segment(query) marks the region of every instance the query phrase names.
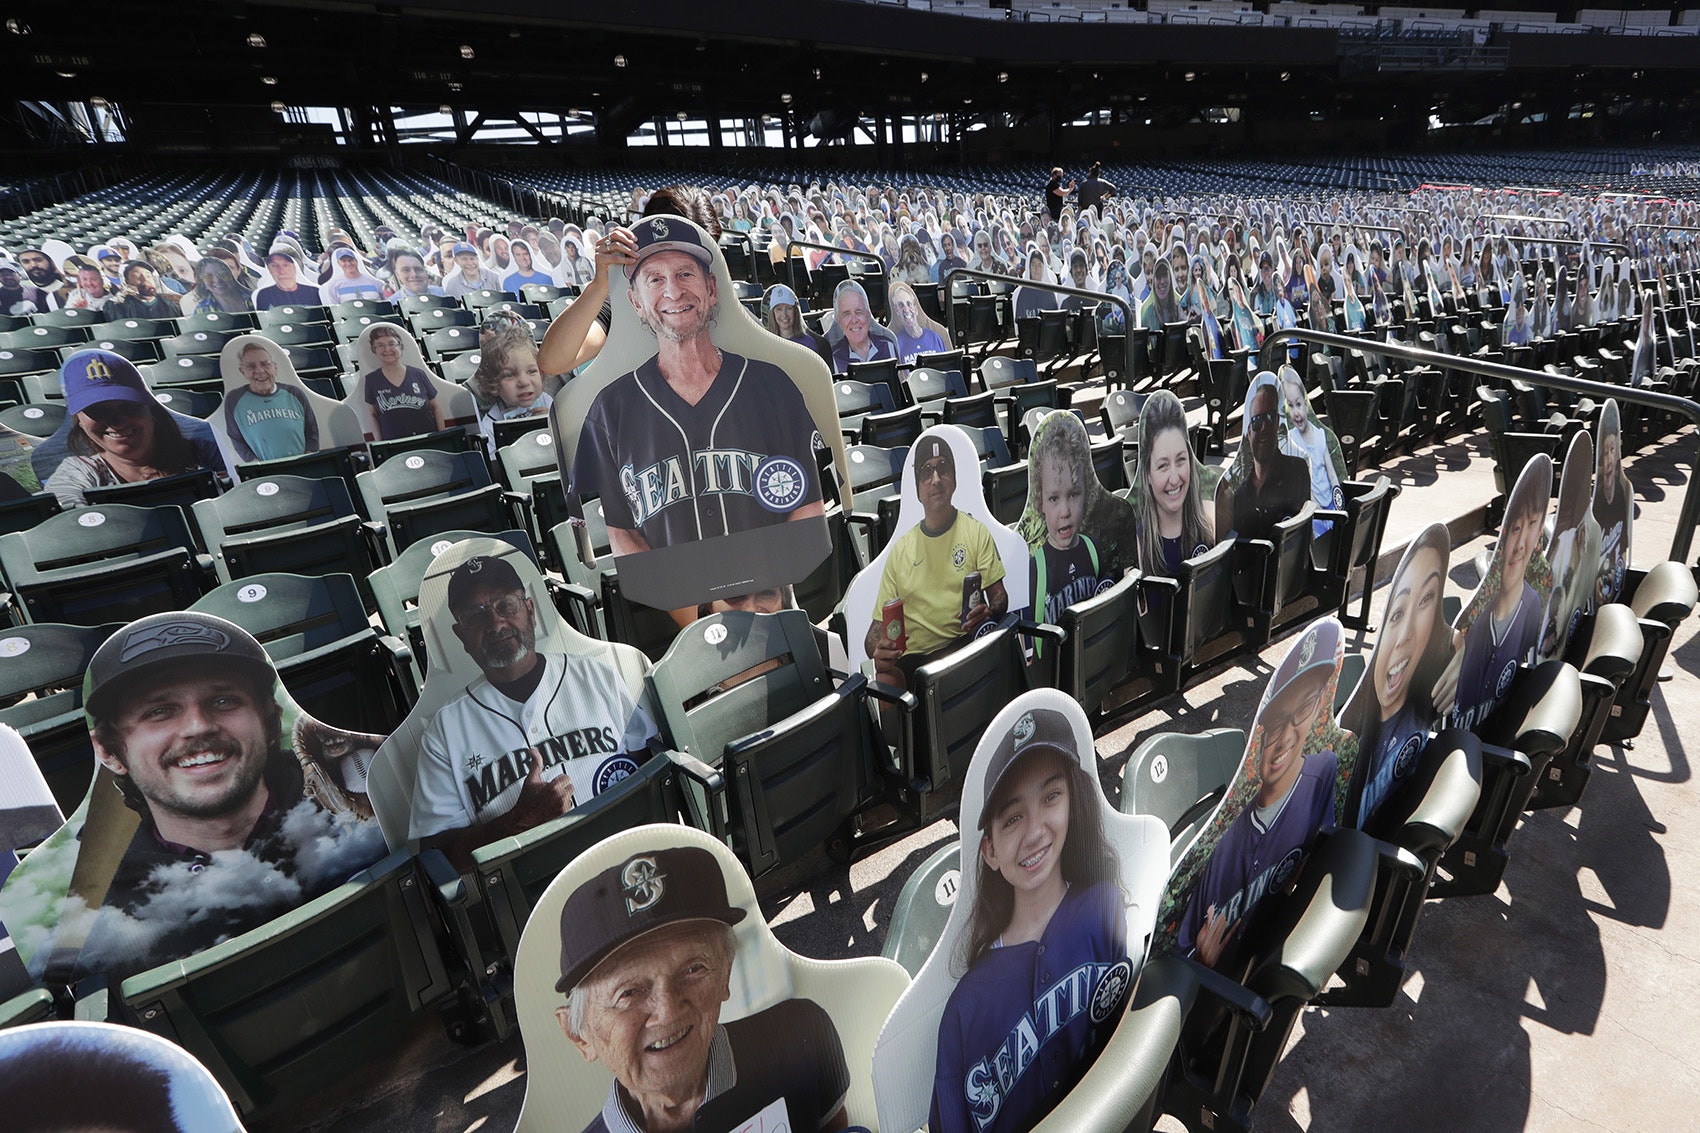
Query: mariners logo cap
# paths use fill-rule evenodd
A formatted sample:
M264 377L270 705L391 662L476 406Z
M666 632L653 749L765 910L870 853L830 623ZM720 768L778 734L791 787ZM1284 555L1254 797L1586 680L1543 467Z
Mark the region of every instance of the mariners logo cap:
M457 256L464 254L472 254L476 256L479 250L472 244L466 241L462 241L455 244L450 255Z
M1341 655L1342 631L1339 621L1329 618L1312 624L1283 660L1271 680L1262 702L1265 707L1301 679L1319 674L1326 676L1338 667Z
M475 556L456 568L448 583L447 602L451 611L457 609L475 592L483 589L524 590L523 583L514 567L504 557L490 556Z
M986 776L979 827L983 831L992 815L991 804L1001 780L1018 759L1040 752L1053 752L1076 764L1080 761L1074 727L1067 716L1053 709L1035 708L1022 714L1000 742L992 757Z
M112 401L127 401L150 406L156 403L143 378L132 362L111 351L94 349L75 352L61 364L60 375L66 398L66 413L80 412L95 404Z
M222 618L199 612L175 611L156 614L131 623L107 639L91 658L85 678L84 703L87 714L95 719L109 717L123 693L135 687L141 678L156 671L179 672L185 662L199 657L216 661L221 669L238 669L269 686L277 680L275 670L263 647L249 632Z
M637 246L636 258L631 268L631 274L647 257L666 251L684 252L699 260L704 266L711 268L713 263L713 252L704 242L697 228L687 220L676 216L659 215L640 220L634 228Z
M651 930L680 921L706 919L733 926L743 922L747 911L730 905L722 868L713 854L699 847L677 847L644 852L601 872L572 892L563 906L561 916L561 975L555 990L565 992L582 982L601 962L622 945Z

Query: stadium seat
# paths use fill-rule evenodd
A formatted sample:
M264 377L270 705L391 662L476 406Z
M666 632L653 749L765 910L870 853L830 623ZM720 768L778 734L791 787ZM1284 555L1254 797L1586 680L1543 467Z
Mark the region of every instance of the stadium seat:
M1140 581L1140 638L1147 655L1147 669L1164 692L1184 689L1198 671L1243 645L1245 639L1230 619L1234 609L1233 543L1224 542L1197 556L1183 561L1178 578L1144 574Z
M422 684L429 666L418 606L419 591L426 571L440 552L465 539L494 537L521 550L537 564L537 553L528 535L522 529L492 533L469 530L449 530L436 533L409 546L390 562L371 572L366 581L376 603L380 623L388 634L408 644L418 682Z
M501 486L491 482L484 456L478 452L450 453L427 449L410 452L356 476L356 484L364 500L367 514L387 529L392 553L399 553L424 537L452 529L499 532L515 527L514 506Z
M126 505L100 505L54 515L29 530L0 535L0 570L18 597L27 620L34 623L59 622L81 625L124 623L156 612L186 608L215 581L210 561L197 554L195 538L181 508L172 506L146 508Z
M1045 651L1054 659L1054 685L1074 698L1092 716L1100 712L1110 694L1139 673L1142 660L1138 636L1139 573L1135 570L1107 589L1064 608L1057 623L1066 635L1060 644Z
M265 572L311 575L353 572L369 606L372 600L365 581L368 574L384 561L383 528L363 520L355 508L346 483L340 477L309 479L297 476L272 476L240 483L217 498L196 502L193 514L224 583Z
M824 844L838 860L848 860L854 836L850 816L882 794L880 746L865 705L866 678L858 673L834 688L806 613L789 609L771 615L734 611L709 615L679 633L648 678L669 744L722 772L722 789L718 793L693 780L686 793L704 792L698 823L727 842L754 878L800 858Z
M143 507L175 506L187 510L197 502L216 498L220 491L218 473L206 468L127 484L88 488L83 494L89 505L122 504Z
M1631 740L1639 734L1651 709L1651 698L1676 628L1695 608L1697 592L1693 574L1688 565L1666 561L1645 572L1630 570L1622 598L1634 611L1644 642L1634 669L1623 681L1600 739L1615 744Z
M914 978L942 936L960 887L960 843L951 839L927 858L908 878L894 903L881 954L901 965Z
M94 771L94 758L82 705L83 678L93 654L122 625L116 624L88 627L46 623L6 629L7 640L17 643L0 652L0 703L0 722L16 729L29 746L56 802L63 813L75 812L87 794Z

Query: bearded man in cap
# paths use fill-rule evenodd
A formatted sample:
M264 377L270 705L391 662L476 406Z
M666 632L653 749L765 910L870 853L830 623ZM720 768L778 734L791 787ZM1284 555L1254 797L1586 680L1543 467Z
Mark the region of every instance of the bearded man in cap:
M144 260L131 260L124 264L121 277L122 287L102 308L102 313L107 322L113 322L128 319L159 319L179 317L182 313L179 305L162 293L162 285L154 268Z
M580 496L600 495L613 553L628 554L825 514L816 451L826 446L795 382L775 365L720 350L710 335L720 305L713 252L694 225L678 217L654 216L635 226L635 260L627 270L630 304L659 343L656 355L598 391L587 413L573 462L572 481Z
M536 607L514 567L502 557L474 556L455 569L448 582L447 604L455 636L483 673L433 715L422 739L408 834L425 848L440 848L457 868L469 869L473 849L555 818L634 773L656 725L615 666L598 654L538 653Z
M1302 746L1327 706L1324 695L1341 662L1341 626L1331 618L1312 624L1275 671L1253 727L1248 753L1257 781L1254 794L1211 853L1180 925L1177 948L1216 968L1231 944L1244 939L1260 903L1268 894L1281 891L1296 871L1320 827L1334 823L1334 787L1338 769L1336 753L1326 749L1305 755Z
M918 666L972 638L984 625L1008 612L1004 562L988 529L975 517L959 510L954 503L957 480L955 457L948 440L936 434L926 434L916 444L911 455L915 494L924 511L921 521L893 541L886 558L872 620L863 643L879 681L904 689ZM884 610L897 599L903 602L901 632L894 638ZM965 595L965 580L977 572L984 601L970 602Z
M555 1012L562 1030L587 1061L602 1062L615 1078L601 1112L584 1133L662 1133L734 1129L781 1101L790 1130L844 1130L849 1074L839 1036L828 1013L810 999L789 999L729 1024L719 1023L721 1005L731 998L730 978L738 947L734 928L747 914L729 903L724 874L712 853L697 847L673 847L638 854L590 879L569 896L561 912L561 976L555 987L568 998Z

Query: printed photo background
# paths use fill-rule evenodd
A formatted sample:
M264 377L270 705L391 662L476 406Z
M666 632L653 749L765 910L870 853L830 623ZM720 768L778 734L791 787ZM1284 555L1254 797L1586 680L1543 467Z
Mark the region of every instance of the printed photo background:
M272 694L281 716L280 744L267 766L266 783L273 789L300 792L273 798L281 812L266 819L266 833L242 849L211 852L198 861L189 855L158 855L154 833L125 802L116 775L103 764L95 763L89 792L74 813L14 870L0 891L0 920L11 932L19 953L34 978L70 981L98 972L113 981L203 950L296 908L383 858L387 847L357 778L383 737L335 728L304 713L276 678ZM219 627L234 637L247 632L224 621ZM124 886L123 907L117 905L114 883Z
M997 521L984 498L977 452L967 434L955 425L938 425L925 430L910 448L897 486L901 505L892 540L870 564L856 575L846 590L844 605L850 662L860 671L873 673L865 637L870 625L883 620L879 597L888 569L896 587L905 572L920 565L908 560L899 564L893 556L905 547L903 538L921 524L925 511L916 491L915 470L917 455L935 439L947 446L956 470L956 488L950 500L958 513L985 528L1003 570L1008 612L1030 609L1029 573L1031 557L1023 537ZM954 563L954 546L934 549L938 555L951 555L951 563L929 560L937 571L949 579L952 588L950 602L961 606L964 577L975 567L968 563L966 546L961 567ZM915 617L906 600L905 622ZM983 579L983 587L990 587L991 580Z
M176 1044L155 1034L103 1022L49 1021L0 1031L0 1064L8 1068L0 1080L0 1106L19 1129L170 1129L182 1133L242 1133L243 1127L229 1099L208 1070Z
M337 447L360 445L364 439L359 418L346 402L339 402L308 389L301 381L287 352L264 334L242 334L225 345L220 354L220 373L225 392L220 407L208 420L234 476L235 465L258 460L280 458ZM276 393L262 400L248 397L251 385L241 369L244 358L256 347L264 350L275 368ZM298 446L269 435L246 436L243 428L268 430L267 419L275 415L301 420L302 443Z
M1434 703L1434 688L1452 655L1452 634L1443 614L1451 546L1447 526L1438 522L1424 529L1407 549L1391 578L1386 606L1364 674L1340 713L1340 726L1354 738L1358 755L1348 792L1339 799L1338 818L1366 828L1382 804L1416 768L1429 731L1442 715Z
M1161 898L1153 955L1183 951L1183 927L1193 902L1210 899L1203 887L1237 900L1239 919L1215 965L1219 970L1231 966L1242 942L1255 933L1263 898L1279 892L1296 873L1317 829L1334 821L1341 796L1349 784L1358 749L1334 718L1332 710L1343 651L1343 628L1333 617L1317 620L1297 639L1269 682L1248 732L1246 756L1212 816L1184 852ZM1333 660L1318 695L1316 717L1298 745L1305 762L1277 823L1265 837L1266 849L1256 856L1242 855L1233 844L1212 869L1211 865L1229 832L1249 815L1263 780L1259 765L1266 729L1265 713L1289 675L1325 665ZM1277 847L1274 838L1285 851L1279 858L1270 851ZM1204 924L1206 909L1200 906L1198 924ZM1259 890L1243 900L1246 888ZM1315 760L1326 752L1334 758Z
M404 330L399 331L400 352L396 364L403 370L400 384L390 382L380 371L384 363L372 341L377 336L387 337L400 329L386 322L374 322L363 330L355 345L357 375L344 403L355 414L366 440L390 439L438 431L433 415L441 418L441 428L476 427L477 410L472 394L458 383L439 376L427 366L416 340ZM377 411L367 394L389 398ZM434 390L434 398L427 397Z
M516 1001L528 1067L526 1095L516 1133L545 1133L583 1129L597 1116L608 1096L612 1075L605 1062L587 1062L563 1031L555 1012L566 1003L566 993L554 990L562 974L562 910L571 895L602 873L647 854L685 846L711 853L722 874L730 906L746 914L735 927L737 954L730 976L728 998L718 1006L720 1025L746 1019L792 1000L810 1000L826 1013L837 1033L850 1085L846 1105L849 1123L874 1127L875 1096L869 1069L878 1030L908 981L900 965L882 958L831 960L804 959L785 948L767 926L750 880L730 850L711 836L680 825L637 826L596 844L566 867L539 899L522 938L515 967ZM773 1067L774 1058L796 1058L807 1074L815 1072L818 1047L785 1030L751 1035L762 1054L733 1047L740 1066L758 1070L750 1078L767 1082L787 1080L787 1067ZM770 1094L748 1090L733 1101L741 1116L728 1115L714 1128L743 1128L742 1122L767 1107ZM611 901L669 899L664 876L659 896L634 872L631 892L608 892ZM789 1129L810 1128L812 1116L790 1114ZM613 916L624 921L626 913L622 907Z
M484 537L443 546L427 570L420 589L419 604L428 668L418 703L379 752L371 774L372 802L391 848L418 847L412 835L422 759L429 742L463 763L453 778L461 780L467 794L460 800L478 817L486 807L506 809L504 795L529 775L528 747L540 747L549 763L545 780L571 775L576 802L583 802L623 778L645 755L622 750L629 731L653 731L658 716L649 706L644 683L650 663L637 648L594 640L569 627L557 614L543 578L528 556L504 541ZM482 669L455 632L455 618L448 601L450 582L458 568L477 557L497 561L517 577L534 610L534 649L544 663L551 654L565 655L552 685L541 683L531 697L538 719L514 719L512 704L490 687ZM453 802L440 793L450 776L440 767L433 798L449 809ZM625 717L615 722L610 715L616 704L624 706ZM427 740L435 721L441 740ZM594 727L595 742L581 733ZM617 727L610 739L602 730Z
M1437 705L1458 727L1475 728L1503 699L1520 664L1533 660L1539 641L1539 617L1552 588L1552 573L1541 547L1544 523L1552 492L1553 468L1551 458L1539 453L1525 465L1508 496L1498 542L1484 578L1453 624L1455 656L1442 680L1448 685L1437 696ZM1520 594L1508 623L1503 617L1496 629L1492 607L1508 594Z
M828 448L839 484L850 483L829 372L817 353L768 332L741 305L721 251L702 229L680 217L648 217L637 227L640 251L653 243L708 249L715 307L707 332L722 358L722 369L702 399L690 406L666 390L661 406L629 376L658 355L658 341L633 308L626 269L611 272L612 327L601 353L555 400L550 416L561 468L580 496L613 499L640 521L649 550L620 556L621 589L635 602L662 609L675 609L802 581L831 550L825 519L787 522L765 519L810 507L821 491L817 452ZM668 515L692 500L691 454L712 452L714 475L747 474L751 499L739 503L738 523L752 524L750 506L760 503L761 525L699 538L693 509L689 525ZM588 418L619 422L602 458L577 467ZM781 406L772 395L781 380L794 386L802 405ZM698 420L687 412L715 407L715 420ZM744 458L758 450L767 457L755 468ZM722 393L720 381L741 376L741 383ZM748 397L744 383L768 393Z
M1103 796L1089 721L1077 702L1058 690L1036 689L1013 700L990 722L965 775L959 823L962 878L942 936L885 1023L873 1055L873 1078L882 1129L916 1129L928 1121L939 1085L934 1078L942 1060L972 1066L982 1055L993 1061L1011 1034L1008 1028L984 1035L984 1051L948 1049L941 1060L941 1021L964 975L963 954L976 902L982 900L980 873L981 823L988 774L999 749L1009 742L1019 756L1022 742L1033 742L1037 732L1033 713L1057 713L1068 727L1087 795L1072 797L1067 835L1080 835L1096 827L1102 834L1102 848L1115 859L1123 909L1121 952L1113 960L1102 957L1107 970L1092 973L1092 989L1115 1001L1107 1015L1093 999L1072 998L1079 1010L1064 1029L1072 1034L1095 1027L1106 1040L1121 1002L1115 981L1125 975L1130 990L1147 954L1169 861L1167 832L1160 818L1119 814ZM1035 1022L1032 1002L1009 1000L1000 989L998 1003L960 1004L965 1019L1003 1009L1012 1027ZM973 1116L1010 1122L1008 1115L982 1111L1021 1104L1019 1097L1004 1097L995 1072L980 1083L983 1105ZM1045 938L1078 949L1087 930L1060 927ZM1077 955L1060 958L1055 982L1066 982ZM947 1119L937 1133L956 1133L956 1123ZM1095 808L1095 822L1082 817L1086 807ZM1010 1127L1030 1125L1039 1113ZM1127 966L1115 972L1115 962L1126 958Z
M43 438L0 425L0 491L0 502L10 499L21 499L44 490L32 462L35 447L43 442ZM40 417L45 419L48 411L37 406L27 406L22 412L35 409Z

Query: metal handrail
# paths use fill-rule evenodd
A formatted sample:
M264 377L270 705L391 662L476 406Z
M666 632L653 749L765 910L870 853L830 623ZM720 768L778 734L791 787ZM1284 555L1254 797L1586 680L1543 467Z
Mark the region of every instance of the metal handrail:
M883 258L877 253L818 242L797 239L793 238L787 241L785 256L788 261L791 256L793 248L808 248L832 252L841 255L871 260L879 264L883 272L885 266Z
M1467 356L1457 356L1400 343L1369 340L1341 334L1298 328L1276 330L1263 341L1263 348L1292 344L1336 347L1510 381L1517 381L1662 410L1679 414L1697 427L1697 439L1700 439L1700 402L1671 394L1587 380L1544 371L1536 371ZM1700 497L1695 494L1696 481L1700 479L1700 457L1691 464L1669 556L1672 561L1686 562L1690 553Z
M1124 326L1130 331L1137 325L1135 313L1131 303L1117 295L1060 285L1053 285L965 267L951 268L939 282L943 291L942 302L945 309L947 329L951 343L955 344L955 307L950 290L951 281L958 276L1012 284L1018 287L1027 286L1055 294L1074 296L1100 303L1107 302L1120 306L1124 314Z

